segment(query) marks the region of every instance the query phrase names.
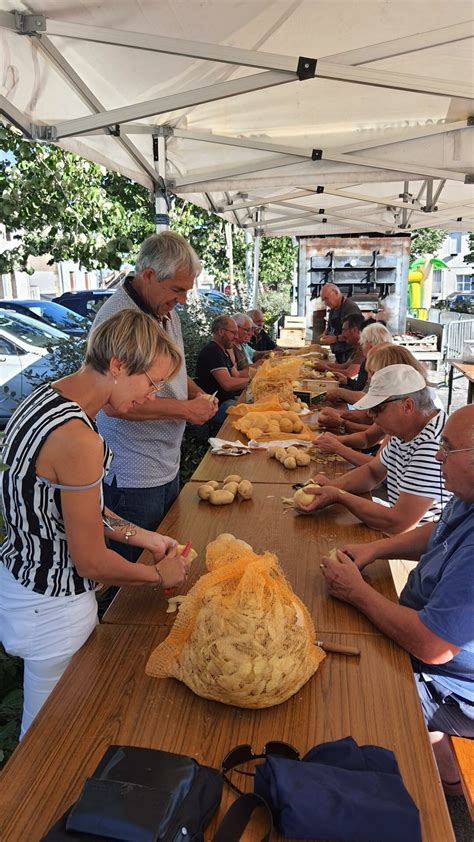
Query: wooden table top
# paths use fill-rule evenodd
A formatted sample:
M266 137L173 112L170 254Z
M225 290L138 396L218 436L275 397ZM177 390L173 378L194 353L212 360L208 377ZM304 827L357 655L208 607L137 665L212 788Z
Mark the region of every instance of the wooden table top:
M268 550L276 553L287 577L296 593L304 602L312 616L318 633L327 631L380 634L370 621L352 606L338 601L327 595L325 583L319 566L321 556L344 543L374 540L380 537L379 533L366 527L343 507L333 506L314 515L296 515L292 509L285 511L281 497L294 494L290 485L255 484L253 500L236 502L227 506L214 507L197 497L198 484L191 482L186 485L159 527L161 534L168 534L183 543L190 538L199 555L192 566L188 584L188 588L205 572L204 553L206 545L220 533L229 532L251 544L256 553ZM104 617L104 622L118 624L170 625L176 615L164 613L167 604L163 593L148 586L135 587L121 589ZM380 560L369 566L363 574L373 586L386 597L395 601L396 595L387 561ZM142 559L148 560L145 552Z
M303 483L310 479L318 473L325 473L331 478L339 477L346 472L349 466L346 462L333 462L317 463L313 461L309 465L304 467L300 466L293 470L288 470L277 460L269 457L266 451L255 450L250 453L240 457L225 456L212 454L209 449L190 479L201 484L213 479L220 482L231 474L237 474L253 483L265 483L282 484Z
M474 363L467 363L463 362L458 359L449 359L447 361L451 367L455 368L460 372L467 378L472 381L474 381Z
M257 751L269 739L284 739L304 752L313 745L351 735L360 744L372 743L394 750L405 784L420 810L424 842L455 842L443 794L436 776L433 758L413 684L409 658L398 646L377 635L333 635L334 642L360 646L361 658L329 654L315 675L293 698L281 705L261 711L239 709L199 698L175 679L160 680L146 677L144 667L151 650L161 641L165 629L156 627L100 625L76 656L5 768L0 786L0 837L3 842L36 842L78 796L86 777L91 774L110 743L156 748L191 755L200 762L218 767L228 750L239 743L251 743ZM218 817L222 816L234 797L226 787ZM215 821L206 834L206 840L212 839ZM251 832L245 837L253 841L262 835Z

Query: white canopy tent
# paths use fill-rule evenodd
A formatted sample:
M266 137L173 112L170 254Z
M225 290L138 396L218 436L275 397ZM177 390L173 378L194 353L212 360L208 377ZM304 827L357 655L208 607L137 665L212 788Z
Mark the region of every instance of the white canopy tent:
M216 212L253 233L308 235L374 232L395 233L430 226L459 231L474 229L473 167L474 97L472 0L289 0L30 0L0 0L0 111L2 119L21 128L28 137L55 142L155 189L159 222L167 222L163 192L171 191Z

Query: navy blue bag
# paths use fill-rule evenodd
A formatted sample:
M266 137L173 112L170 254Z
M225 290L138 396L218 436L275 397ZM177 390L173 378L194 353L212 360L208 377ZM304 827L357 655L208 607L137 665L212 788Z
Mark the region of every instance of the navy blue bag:
M422 842L418 809L404 786L393 752L376 746L359 746L351 737L323 744L312 749L300 760L267 754L263 763L257 766L255 772L255 793L261 796L270 807L276 829L286 837L304 839L328 839L343 842Z

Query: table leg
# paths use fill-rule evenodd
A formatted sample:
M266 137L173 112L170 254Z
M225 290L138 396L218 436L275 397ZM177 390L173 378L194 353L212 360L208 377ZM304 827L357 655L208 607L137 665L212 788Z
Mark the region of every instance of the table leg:
M474 381L469 379L468 384L468 404L472 404L473 403L474 391Z
M450 409L452 400L453 380L453 376L454 370L453 365L450 365L449 375L448 380L448 394L447 413L449 414Z

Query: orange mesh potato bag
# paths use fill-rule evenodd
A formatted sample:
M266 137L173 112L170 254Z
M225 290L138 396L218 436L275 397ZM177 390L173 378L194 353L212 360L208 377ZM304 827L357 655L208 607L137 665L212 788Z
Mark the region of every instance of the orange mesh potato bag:
M298 691L315 672L326 654L315 645L315 632L312 620L305 606L294 593L286 580L275 555L267 552L257 556L249 545L224 533L207 546L206 562L209 572L198 580L181 604L178 616L169 635L152 653L147 663L146 674L157 677L174 677L180 680L199 696L245 708L265 708L284 702Z
M301 360L289 357L284 359L279 358L277 363L274 361L266 361L258 368L252 381L252 393L255 400L259 400L276 394L283 400L288 401L294 400L292 382L297 379L301 368Z

